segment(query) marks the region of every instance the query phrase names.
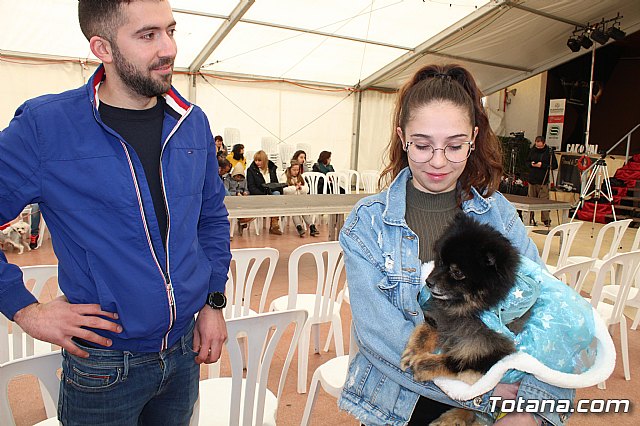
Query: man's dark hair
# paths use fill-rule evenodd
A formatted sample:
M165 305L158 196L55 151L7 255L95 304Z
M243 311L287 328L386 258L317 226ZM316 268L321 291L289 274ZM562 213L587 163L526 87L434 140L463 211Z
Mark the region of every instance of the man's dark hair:
M214 137L214 141L219 141L217 140L223 141L223 139L221 135L217 135Z
M533 141L540 141L545 142L545 138L542 136L536 136L535 140Z
M96 35L104 38L110 41L114 40L117 29L125 23L125 17L122 13L122 4L128 4L135 0L79 0L78 9L78 16L80 27L85 37L89 40Z

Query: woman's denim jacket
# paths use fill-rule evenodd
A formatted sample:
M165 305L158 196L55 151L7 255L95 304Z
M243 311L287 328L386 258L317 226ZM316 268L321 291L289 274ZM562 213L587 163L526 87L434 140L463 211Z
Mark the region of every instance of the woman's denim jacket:
M490 409L489 393L467 401L453 401L431 382L415 382L410 372L404 372L399 368L401 355L414 328L425 320L416 297L423 284L420 280L421 261L418 256L418 237L407 225L405 218L407 180L412 176L407 168L400 173L387 190L363 199L355 206L340 233L340 241L345 253L345 264L349 286L354 333L359 350L351 362L346 382L338 405L366 425L406 425L420 395L454 406L489 413ZM473 198L463 203L462 210L481 222L490 224L505 234L525 256L540 262L537 247L526 235L526 230L513 206L499 192L485 199L473 190ZM575 390L553 387L527 374L519 386L518 397L525 399L563 399L573 401ZM564 424L569 417L564 413L544 412L538 414L547 422L557 426Z

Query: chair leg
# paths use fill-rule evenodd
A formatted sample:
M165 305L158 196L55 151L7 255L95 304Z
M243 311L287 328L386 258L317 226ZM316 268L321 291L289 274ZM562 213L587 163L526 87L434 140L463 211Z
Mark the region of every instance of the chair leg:
M333 337L333 323L330 323L330 327L327 338L324 348L324 352L328 352L329 350L331 341Z
M320 380L318 376L319 370L317 369L314 373L311 384L304 410L303 415L300 426L309 426L310 415L318 395L318 384Z
M629 356L628 351L627 323L625 318L623 315L620 322L621 344L621 348L623 364L624 373L626 381L630 380Z
M308 365L309 348L311 329L311 325L307 323L302 331L298 345L298 375L297 392L301 394L306 393L307 371Z
M640 306L638 309L637 307L637 312L634 320L631 327L632 330L637 330L638 325L640 321Z
M320 352L320 325L315 323L312 327L312 331L314 342L314 353L317 353L316 354Z
M332 323L334 330L334 339L336 351L336 356L344 356L344 346L342 330L342 326L340 317L334 316Z

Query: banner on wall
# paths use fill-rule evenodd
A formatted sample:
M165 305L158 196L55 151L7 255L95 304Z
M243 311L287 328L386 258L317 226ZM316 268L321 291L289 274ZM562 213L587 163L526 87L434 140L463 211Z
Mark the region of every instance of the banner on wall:
M549 111L547 125L546 144L559 150L561 147L563 130L565 111L566 103L566 99L551 99L549 105Z

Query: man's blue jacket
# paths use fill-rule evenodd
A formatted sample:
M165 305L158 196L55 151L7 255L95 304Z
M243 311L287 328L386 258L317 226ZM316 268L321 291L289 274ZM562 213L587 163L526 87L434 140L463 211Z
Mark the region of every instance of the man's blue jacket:
M224 291L230 259L228 213L223 203L225 192L218 174L215 146L207 118L200 108L190 104L173 89L165 94L166 106L162 135L161 176L168 221L166 250L164 248L142 164L132 147L120 136L102 122L98 110L99 102L98 89L106 74L101 65L84 87L55 95L48 95L29 100L19 107L8 127L0 133L0 224L15 218L27 204L38 203L51 234L54 250L59 262L59 285L70 303L100 304L103 310L118 313L123 332L118 334L97 330L113 341L112 349L140 352L156 352L169 347L181 337L194 316L204 305L208 292ZM25 287L20 269L9 263L0 250L0 311L11 320L18 310L36 301Z

